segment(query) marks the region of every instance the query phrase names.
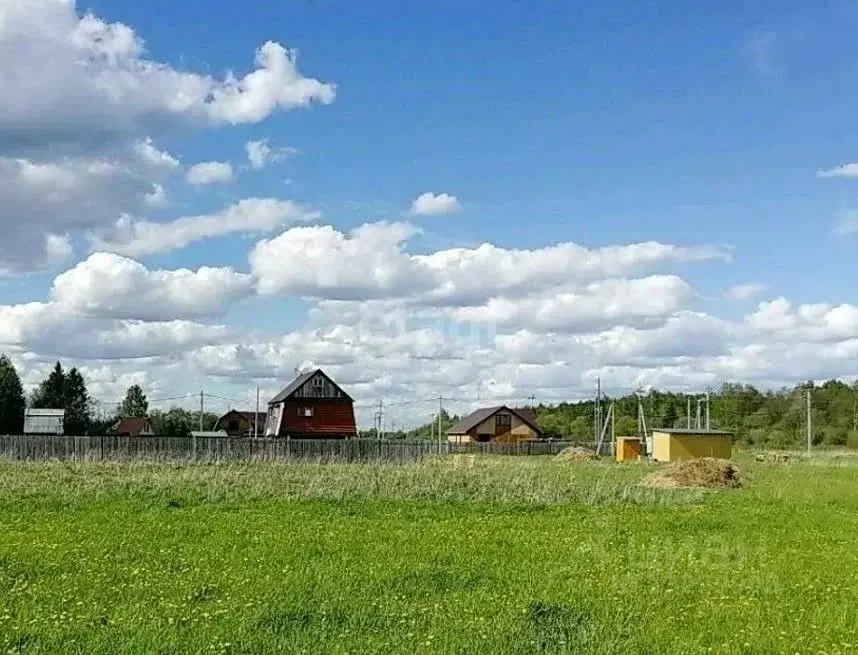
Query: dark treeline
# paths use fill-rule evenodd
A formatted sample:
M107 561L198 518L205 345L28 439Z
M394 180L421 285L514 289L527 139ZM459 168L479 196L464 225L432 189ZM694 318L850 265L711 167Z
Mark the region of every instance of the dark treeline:
M710 427L732 431L738 441L761 446L781 447L802 444L806 442L806 388L811 387L812 406L811 423L814 444L858 446L858 430L856 425L858 405L858 385L832 380L819 385L808 383L778 390L762 391L750 385L726 384L709 396ZM563 436L579 439L592 437L594 433L594 400L577 403L561 403L557 405L539 405L536 409L538 424L550 436ZM648 427L688 427L688 394L652 391L641 398ZM631 394L617 398L603 397L603 417L612 401L615 405L617 435L637 434L638 398ZM691 401L691 428L697 425L697 395ZM701 406L701 423L705 422L705 412Z

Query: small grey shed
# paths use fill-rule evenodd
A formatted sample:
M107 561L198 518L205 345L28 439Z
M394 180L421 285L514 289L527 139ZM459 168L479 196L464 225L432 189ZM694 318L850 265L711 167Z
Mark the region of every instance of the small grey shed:
M24 430L24 434L41 435L64 435L64 421L65 409L42 409L28 408L25 413Z

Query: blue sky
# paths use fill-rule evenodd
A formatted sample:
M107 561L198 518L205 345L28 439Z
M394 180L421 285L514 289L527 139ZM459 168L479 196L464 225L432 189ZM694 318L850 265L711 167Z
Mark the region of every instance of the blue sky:
M706 271L698 283L714 294L721 284L761 277L798 300L815 300L822 285L840 301L856 300L850 284L854 240L831 238L833 215L854 206L858 182L816 179L814 171L848 161L858 148L854 119L856 45L850 35L858 10L852 2L831 2L823 9L796 2L726 2L705 11L682 2L606 3L543 3L537 12L524 3L476 2L270 3L250 10L228 2L89 2L97 14L134 25L155 58L217 72L249 65L249 54L258 43L273 38L298 49L302 69L338 85L337 102L318 111L290 112L261 125L182 141L186 155L208 160L239 157L244 139L264 136L302 151L288 168L242 182L241 192L279 192L285 176L294 180L286 192L324 209L326 216L345 228L370 218L393 216L424 188L453 190L467 207L467 220L444 225L437 239L464 242L485 240L529 247L570 239L593 245L651 239L682 243L727 242L736 245L736 266ZM188 208L211 204L191 196Z
M500 321L501 333L570 340L560 354L635 334L634 357L615 364L622 385L641 376L669 386L685 375L701 384L746 375L772 384L814 374L843 376L858 328L842 318L858 301L852 284L856 230L837 231L838 217L858 208L856 171L821 176L817 173L857 161L858 135L853 128L858 83L858 45L852 37L858 4L837 0L819 8L796 2L725 2L704 8L680 2L539 3L538 10L519 2L350 2L272 3L90 1L71 12L58 0L33 0L35 22L20 8L5 51L21 54L31 42L46 51L90 11L103 27L118 22L146 43L142 54L118 40L119 56L99 63L111 74L144 60L218 84L229 70L239 79L255 68L254 51L269 40L297 50L299 75L335 86L335 97L314 96L303 108L282 104L228 121L185 116L157 104L177 99L169 87L149 105L139 89L118 91L84 110L74 103L89 81L58 61L43 63L51 72L0 105L0 172L30 162L80 176L59 207L82 206L75 220L52 222L58 208L33 208L46 193L24 190L0 219L22 244L42 237L27 222L69 241L64 261L41 265L21 247L7 251L0 295L9 317L37 311L21 303L59 303L90 328L111 321L198 320L203 327L221 323L243 336L203 341L213 349L252 344L255 359L277 339L294 339L317 313L330 321L324 342L337 350L348 312L386 313L402 309L419 324L428 314ZM339 251L344 267L371 279L326 278L331 253L305 254L288 218L266 229L231 229L174 247L92 246L122 214L173 230L178 217L213 215L246 198L287 200L321 213L305 235L321 249L337 247L328 227L347 241L350 230L380 221L409 223L421 230L400 247L411 258L461 248L466 260L482 242L495 245L498 262L517 249L547 249L569 241L594 250L652 241L681 248L729 246L732 258L669 256L657 266L604 271L601 278L545 280L539 263L518 261L485 277L515 276L514 266L533 268L515 290L486 278L482 299L463 309L419 288L425 269L401 262L389 234L353 262ZM156 286L179 268L229 267L236 290L227 298L163 312L119 310L93 280L112 280L128 294L141 292L116 271L130 269L141 265L136 277ZM668 302L644 318L618 309L618 298L601 299L606 321L596 327L577 304L559 321L552 297L585 293L589 283L651 274L676 275L693 290L693 297ZM68 351L85 365L106 369L105 395L136 373L162 388L175 388L175 367L202 356L196 341L144 362L117 350L110 359L86 348ZM134 161L108 185L74 168L81 162L104 162L144 138L175 159L170 173L159 176ZM712 324L671 338L699 344L702 330L720 345L668 361L635 349L696 312ZM84 308L66 284L68 299L48 297L55 279L103 247L129 260L102 260L85 293L99 297ZM782 376L764 367L799 349L765 341L787 327L803 342L808 363L823 342L838 365L816 371L807 363ZM294 347L288 364L264 373L272 389L291 366L328 361L347 378L363 357L382 363L396 358L366 348L352 362ZM48 362L66 336L14 328L0 339L22 357ZM460 209L447 215L415 216L408 207L425 192L455 195ZM234 173L226 184L191 185L185 175L195 163L228 162ZM249 165L244 144L258 140L298 151L257 169ZM577 393L608 360L599 355L574 371L569 387L545 385L546 397ZM227 389L258 383L258 375L237 373L232 381L202 366L193 381ZM80 131L73 162L43 127L67 124ZM158 208L141 205L141 188L161 183L169 200ZM261 273L251 254L260 240L274 243L264 254L284 259ZM513 372L481 371L477 377L520 379L526 357ZM463 286L449 261L440 290ZM458 359L439 355L437 374L443 378ZM16 149L29 129L43 147ZM533 382L510 383L508 393L529 395ZM848 307L834 315L812 309L818 305ZM315 280L297 279L300 266L314 270ZM519 323L504 318L514 310L532 317ZM59 87L51 102L38 102L48 87ZM104 120L108 137L94 128Z

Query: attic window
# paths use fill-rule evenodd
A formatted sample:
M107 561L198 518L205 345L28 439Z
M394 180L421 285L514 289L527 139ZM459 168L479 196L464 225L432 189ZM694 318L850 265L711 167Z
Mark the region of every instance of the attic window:
M500 426L511 426L511 414L498 414L496 418L496 424Z

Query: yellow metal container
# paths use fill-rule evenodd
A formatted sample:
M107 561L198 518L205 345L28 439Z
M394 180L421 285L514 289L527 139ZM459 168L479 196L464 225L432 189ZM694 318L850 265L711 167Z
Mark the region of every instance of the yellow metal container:
M617 437L616 441L615 456L616 461L620 462L625 461L637 461L641 459L642 451L642 445L638 437Z
M732 452L732 438L729 432L710 430L653 430L652 434L653 448L653 460L661 462L667 462L707 457L730 459Z

